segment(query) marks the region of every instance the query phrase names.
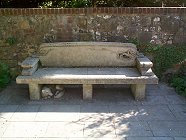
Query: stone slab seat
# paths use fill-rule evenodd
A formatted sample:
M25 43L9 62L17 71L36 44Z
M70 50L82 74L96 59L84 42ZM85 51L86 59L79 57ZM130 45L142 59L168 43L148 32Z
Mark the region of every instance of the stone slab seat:
M65 42L61 43L46 43L41 45L42 55L35 57L28 57L21 65L23 69L22 75L17 77L16 82L19 84L29 84L30 99L35 100L40 99L41 86L44 84L83 84L83 99L92 99L92 84L131 84L131 90L136 100L142 100L145 96L145 90L146 84L158 84L158 79L151 69L153 65L148 58L141 54L137 54L136 48L134 44L127 43L107 42ZM39 62L41 63L41 67L39 67Z

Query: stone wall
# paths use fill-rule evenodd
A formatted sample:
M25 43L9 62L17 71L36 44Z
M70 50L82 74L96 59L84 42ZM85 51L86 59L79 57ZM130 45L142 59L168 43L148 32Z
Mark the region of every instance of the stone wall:
M39 46L42 42L77 41L102 41L133 42L135 41L147 43L162 44L186 44L186 8L83 8L71 9L73 8L65 9L48 9L0 9L0 61L6 62L13 70L20 69L18 65L25 57L38 52Z

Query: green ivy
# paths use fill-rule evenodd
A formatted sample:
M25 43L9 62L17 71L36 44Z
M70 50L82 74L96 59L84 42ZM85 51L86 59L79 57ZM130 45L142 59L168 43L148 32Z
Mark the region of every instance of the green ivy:
M4 87L9 83L10 79L10 74L9 67L5 64L1 62L0 63L0 88L3 88Z

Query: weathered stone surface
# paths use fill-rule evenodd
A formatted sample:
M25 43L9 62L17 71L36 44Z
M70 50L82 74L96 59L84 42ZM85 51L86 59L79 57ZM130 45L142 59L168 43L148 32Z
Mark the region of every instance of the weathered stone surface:
M117 121L119 122L115 122L116 132L117 135L120 136L124 137L129 136L139 136L137 137L144 136L153 136L153 134L148 125L147 122L137 121Z
M35 65L39 62L39 58L35 58L37 57L33 58L35 57L29 57L27 58L21 63L21 67L26 68L31 68L35 67Z
M53 94L50 88L46 87L47 86L44 86L41 91L41 97L45 99L50 98L54 95Z
M54 95L54 99L58 99L62 97L64 95L64 91L56 91L56 93Z
M31 76L38 68L38 63L33 66L34 67L28 68L23 68L22 73L21 74L25 76Z
M40 60L42 64L42 66L57 67L68 67L89 66L98 66L102 67L107 66L107 67L112 66L133 66L136 64L135 60L137 53L137 49L135 45L130 43L104 42L62 42L60 43L46 43L41 45L41 53L44 53L40 56Z
M146 57L142 54L141 54L137 57L136 61L137 63L137 67L139 71L141 74L141 75L145 76L149 76L153 75L152 69L151 68L153 65L153 63Z
M154 74L154 72L153 74L151 67L150 69L148 68L138 68L138 69L141 74L141 75L146 76L150 76Z
M141 83L142 84L132 84L131 86L131 90L136 100L143 100L145 97L145 93L146 85Z
M153 132L154 136L173 136L182 137L186 137L186 128L185 130L186 122L184 121L163 121L165 122L159 121L153 121L149 122L149 125L151 129Z
M151 76L141 76L141 74L134 68L41 68L43 69L39 69L31 76L18 76L16 80L17 83L28 83L32 82L40 84L156 84L158 83L158 79L155 75Z
M93 95L92 91L93 93L93 88L91 84L83 84L83 99L86 100L92 100L92 93Z
M36 83L29 83L29 87L30 99L33 100L39 100L41 96L40 94L41 92L41 85L39 85Z
M174 140L174 138L170 137L127 137L127 140ZM182 140L181 138L180 140ZM178 138L178 140L179 140L179 139Z
M138 57L137 60L137 66L138 64L140 68L150 68L154 65L153 64L148 58L144 56L145 57Z
M155 105L139 105L138 108L139 112L138 117L139 120L144 120L153 121L157 120L158 121L174 121L175 119L175 118L171 111L170 111L168 106L166 105L161 105L157 104L159 105L155 104L157 105L153 104Z

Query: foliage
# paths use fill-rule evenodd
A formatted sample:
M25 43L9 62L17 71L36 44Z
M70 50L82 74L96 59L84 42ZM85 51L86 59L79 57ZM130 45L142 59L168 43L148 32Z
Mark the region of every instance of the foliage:
M179 72L177 73L179 74L174 75L171 80L170 83L171 86L175 87L176 90L178 94L185 96L186 96L186 65L182 65L182 67L181 67Z
M177 93L181 95L186 96L186 76L182 77L177 76L176 78L176 76L172 78L171 82L171 86L175 87Z
M17 41L15 37L10 37L6 39L6 42L10 45L14 45L16 42Z
M159 7L163 6L167 7L178 6L184 6L184 4L186 4L185 0L158 0L154 1L152 0L28 0L30 1L24 0L1 0L0 5L1 9L2 7L9 8L23 8L50 7L58 7L69 8L90 7Z
M78 0L64 1L54 1L48 0L50 1L46 1L40 4L40 7L45 8L49 8L47 7L51 8L53 7L58 8L62 8L60 7L67 8L80 8L87 7L91 7L91 1L89 0Z
M139 50L145 53L145 55L151 56L153 57L154 71L159 78L161 78L163 72L164 72L168 69L174 67L174 65L178 64L186 60L186 46L180 45L175 46L173 45L155 45L151 44L143 45L142 44L138 45Z
M5 64L0 62L0 88L3 88L4 87L9 83L10 79L10 74L9 67Z

